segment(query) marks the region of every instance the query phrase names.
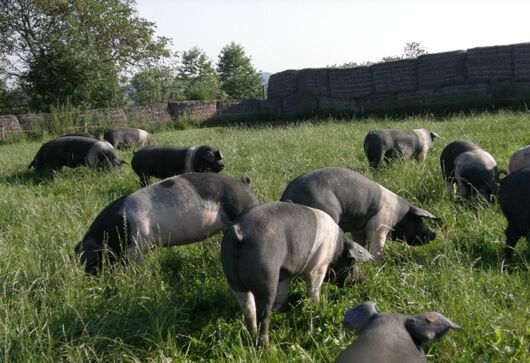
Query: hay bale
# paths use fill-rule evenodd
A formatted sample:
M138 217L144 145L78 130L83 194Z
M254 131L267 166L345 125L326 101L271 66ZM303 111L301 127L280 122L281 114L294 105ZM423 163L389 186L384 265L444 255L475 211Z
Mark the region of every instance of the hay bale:
M22 133L24 131L23 130L19 122L19 121L15 115L0 115L0 139L4 139L7 135L14 134Z
M424 106L437 108L442 107L454 107L465 108L471 106L478 106L490 104L491 100L490 86L487 84L462 84L443 87L435 90L426 90L419 92L423 101Z
M493 46L491 47L484 47L469 49L467 52L466 62L467 64L468 78L473 81L489 81L508 80L513 78L512 61L512 46Z
M318 102L316 97L297 95L291 95L293 96L284 97L282 101L282 114L290 116L297 115L308 115L317 112L318 108Z
M356 100L349 98L324 97L323 97L318 98L318 108L319 112L340 113L338 112L353 113L357 113L359 110Z
M330 69L329 75L330 96L340 98L359 97L363 97L372 94L372 79L370 67L363 66L363 67L336 69Z
M293 70L287 70L282 72L276 73L270 76L268 84L267 95L269 99L276 99L292 95L296 93L296 76L299 71Z
M372 71L375 93L379 94L390 93L401 91L410 91L416 89L417 84L416 69L416 60L402 60L398 61L394 61L372 65Z
M525 81L530 80L530 43L526 43L522 44L518 44L513 46L514 67L514 76L516 80L523 80Z
M329 94L329 69L323 68L317 69L304 69L300 70L296 76L296 83L297 85L296 90L297 94L301 95L316 96L324 96Z
M456 51L424 55L419 57L417 61L418 71L418 88L431 88L464 83L465 82L466 76L466 52L462 50Z

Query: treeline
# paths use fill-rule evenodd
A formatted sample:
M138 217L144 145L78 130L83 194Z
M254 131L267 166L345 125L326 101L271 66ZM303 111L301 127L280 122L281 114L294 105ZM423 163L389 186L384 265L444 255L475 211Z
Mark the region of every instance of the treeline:
M0 0L0 107L0 113L39 112L48 112L55 107L66 104L80 108L118 107L133 103L145 105L167 100L235 98L261 98L263 93L261 78L253 66L242 45L232 42L224 47L218 57L216 64L198 47L174 54L169 49L171 42L168 38L155 36L155 24L139 16L133 0L109 0L105 1L89 0Z

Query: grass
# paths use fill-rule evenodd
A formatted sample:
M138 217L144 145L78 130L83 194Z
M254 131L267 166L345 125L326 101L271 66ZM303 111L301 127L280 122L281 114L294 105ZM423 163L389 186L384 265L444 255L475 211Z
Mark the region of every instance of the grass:
M481 145L494 156L501 168L506 168L510 155L521 146L530 144L529 114L502 112L437 120L421 117L395 121L388 119L369 119L358 122L315 120L297 125L195 129L156 133L156 143L182 145L209 144L219 147L227 157L226 174L236 177L246 174L252 177L254 191L261 202L277 200L288 182L300 174L325 166L340 166L359 171L442 219L430 225L437 233L437 239L424 247L410 247L398 242L387 242L383 265L367 264L360 266L367 279L341 289L331 284L324 284L320 303L314 304L308 300L303 283L297 280L292 284L288 312L273 314L270 333L271 347L267 350L256 350L244 327L242 315L235 299L230 294L220 263L220 234L197 244L153 251L141 265L121 267L95 278L87 276L76 264L73 249L97 214L113 200L138 188L138 179L127 165L118 171L95 173L86 168L65 169L52 180L36 176L26 169L41 143L28 141L0 146L0 361L11 362L101 361L154 362L206 361L265 362L311 362L332 361L354 338L340 323L345 309L369 299L377 302L379 310L412 314L437 310L464 327L464 331L452 332L430 347L429 360L435 362L529 362L530 326L530 276L528 270L530 247L522 240L517 244L512 273L502 273L500 267L506 222L498 206L482 210L461 202L445 190L437 160L445 144L457 139L471 140ZM426 127L442 136L423 165L412 161L399 161L376 172L370 170L362 150L363 138L370 129L386 127L411 128ZM132 152L123 152L122 156L130 162Z

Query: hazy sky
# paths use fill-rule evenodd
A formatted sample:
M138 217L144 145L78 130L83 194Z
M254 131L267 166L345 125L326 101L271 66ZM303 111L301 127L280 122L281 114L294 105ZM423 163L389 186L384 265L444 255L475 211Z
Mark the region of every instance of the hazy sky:
M137 0L137 8L141 16L157 24L157 34L172 38L174 50L186 50L196 45L203 49L215 62L222 47L232 41L242 44L258 70L276 73L283 70L323 66L348 62L377 61L385 56L400 55L405 44L412 41L421 43L431 53L483 46L530 42L530 0L469 1L461 0L434 1L404 0L349 0L271 0L267 1L245 0L166 0Z

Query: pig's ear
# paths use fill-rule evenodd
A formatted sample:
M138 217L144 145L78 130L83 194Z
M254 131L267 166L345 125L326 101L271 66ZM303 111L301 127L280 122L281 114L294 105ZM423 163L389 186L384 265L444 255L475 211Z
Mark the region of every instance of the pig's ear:
M410 208L409 212L419 217L427 218L435 220L439 220L440 219L429 212L423 209L412 206L410 206Z
M356 262L364 262L373 261L374 259L373 255L360 245L352 240L346 239L345 245L346 251L345 250L346 257L351 258Z
M209 151L203 155L203 159L208 162L213 162L215 159L215 154L211 151Z
M436 133L434 132L429 132L432 140L434 141L436 139L441 137Z
M215 157L216 155L219 160L225 159L224 158L224 157L223 153L219 150L217 150L215 154Z

